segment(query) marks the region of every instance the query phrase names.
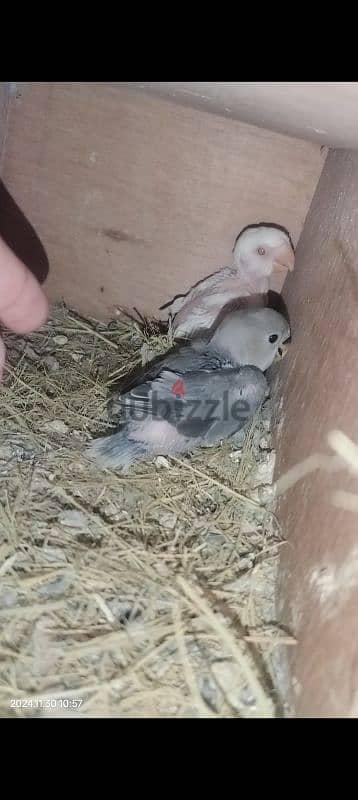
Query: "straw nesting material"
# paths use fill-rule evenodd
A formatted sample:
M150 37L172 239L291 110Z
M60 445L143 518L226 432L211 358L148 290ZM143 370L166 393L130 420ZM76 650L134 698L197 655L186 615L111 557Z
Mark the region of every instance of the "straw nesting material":
M53 308L49 322L40 331L23 339L7 333L8 373L0 392L1 414L0 453L0 707L2 716L54 716L152 717L219 716L252 717L283 715L280 697L280 649L295 642L275 624L274 595L278 555L284 543L274 512L270 490L274 461L271 440L269 401L252 422L241 445L231 441L178 459L161 456L126 473L101 471L86 457L86 446L92 436L109 426L106 410L108 394L119 378L171 345L170 333L163 334L158 323L118 319L107 324L82 317L64 306Z

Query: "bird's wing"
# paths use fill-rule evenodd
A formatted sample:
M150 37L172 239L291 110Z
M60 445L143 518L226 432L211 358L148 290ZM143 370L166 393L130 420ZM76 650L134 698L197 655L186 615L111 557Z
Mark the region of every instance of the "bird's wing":
M224 368L212 370L199 370L182 373L165 369L155 380L146 382L136 387L118 400L126 420L140 424L146 420L166 420L181 435L190 439L214 442L231 435L244 426L262 402L267 392L267 383L262 373L254 367Z
M190 302L196 297L202 293L221 285L222 281L237 274L236 268L231 267L225 267L215 272L199 281L190 288L187 293L175 297L170 301L160 307L160 311L167 309L172 316L178 313L186 304Z
M125 378L119 388L119 392L122 394L131 390L135 387L159 377L163 370L168 369L175 372L184 373L199 370L214 370L227 365L227 361L216 349L211 347L206 339L198 339L188 344L181 345L173 348L144 366L139 368Z
M119 385L113 390L109 398L107 406L108 415L111 420L115 420L120 412L123 397L139 387L151 383L160 376L164 370L169 370L180 375L199 370L210 372L226 366L232 366L230 362L204 339L197 338L189 344L177 345L162 355L143 367L139 367L121 380Z

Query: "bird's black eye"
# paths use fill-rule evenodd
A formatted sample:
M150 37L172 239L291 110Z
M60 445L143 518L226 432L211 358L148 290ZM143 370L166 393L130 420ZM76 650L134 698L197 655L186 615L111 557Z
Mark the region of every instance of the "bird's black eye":
M269 336L269 342L273 344L273 343L277 342L278 338L278 336L277 334L273 334Z
M260 246L257 250L258 254L261 255L265 255L266 251L265 248L261 247Z

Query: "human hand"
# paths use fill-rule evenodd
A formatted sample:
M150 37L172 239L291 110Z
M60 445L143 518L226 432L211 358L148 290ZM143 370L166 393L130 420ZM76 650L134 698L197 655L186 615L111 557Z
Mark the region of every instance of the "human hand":
M48 313L48 302L40 285L32 273L17 257L0 236L0 321L6 327L16 333L25 334L34 331L46 321ZM5 361L5 344L0 337L0 382L2 377Z

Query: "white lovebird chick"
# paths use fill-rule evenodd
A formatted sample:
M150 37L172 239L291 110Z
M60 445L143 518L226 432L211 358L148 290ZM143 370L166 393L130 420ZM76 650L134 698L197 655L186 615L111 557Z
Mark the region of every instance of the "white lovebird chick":
M121 416L115 433L93 441L88 454L103 467L127 469L137 461L160 455L190 452L203 445L213 444L228 438L244 428L268 395L268 385L264 373L272 364L280 348L290 337L290 327L285 318L274 309L265 308L257 310L234 311L227 315L217 326L214 332L180 346L175 346L160 358L139 371L139 375L127 383L118 400Z
M223 268L194 285L186 294L177 297L160 308L168 309L174 339L189 338L197 331L211 327L220 311L229 301L242 297L267 293L270 287L270 276L276 272L293 271L295 258L293 246L289 234L279 226L261 223L246 227L237 237L233 250L235 266Z

